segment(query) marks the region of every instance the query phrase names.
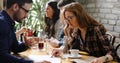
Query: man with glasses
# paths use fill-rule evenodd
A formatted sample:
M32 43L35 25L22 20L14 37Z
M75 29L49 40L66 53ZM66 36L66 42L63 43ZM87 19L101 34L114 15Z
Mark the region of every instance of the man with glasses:
M5 9L1 11L0 12L0 63L35 63L31 60L26 60L22 58L18 58L12 55L11 52L16 53L24 51L28 49L29 48L28 46L32 44L30 40L26 39L24 43L23 42L19 43L16 38L16 36L14 30L15 21L19 22L21 23L23 19L27 17L28 15L28 13L30 9L33 2L31 1L33 0L7 0Z

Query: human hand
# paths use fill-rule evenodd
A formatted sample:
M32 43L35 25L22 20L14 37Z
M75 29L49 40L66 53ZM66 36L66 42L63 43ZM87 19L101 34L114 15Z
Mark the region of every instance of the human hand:
M52 51L52 56L51 57L55 56L59 56L63 53L63 49L59 48L54 48Z
M50 45L52 45L54 47L58 47L59 43L60 42L56 39L52 37L52 39L51 37L49 41Z
M17 31L16 30L16 35L21 35L19 34L26 33L27 32L27 28L23 26L22 28Z
M24 25L20 30L23 32L27 32L28 28L27 29Z
M37 37L30 37L24 36L24 40L26 45L29 46L31 46L39 42L39 38Z
M63 39L65 44L72 44L70 43L74 40L69 36L64 36L64 38Z
M104 63L106 58L105 56L101 56L103 57L95 58L95 59L90 62L92 63Z

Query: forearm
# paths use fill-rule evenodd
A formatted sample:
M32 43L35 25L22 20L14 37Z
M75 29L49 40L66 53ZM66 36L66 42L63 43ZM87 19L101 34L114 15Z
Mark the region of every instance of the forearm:
M63 45L59 47L61 48L59 49L64 49L66 47Z
M22 58L18 58L10 54L5 52L3 53L0 52L0 60L1 58L0 63L9 63L7 62L12 63L14 62L15 63L33 63L33 61L31 60L26 60Z
M105 56L105 62L113 60L113 59L112 55L108 54L106 55Z
M64 52L62 53L67 53L68 49L68 47L67 49L65 45L63 45L59 48Z
M26 44L22 42L17 45L14 45L12 48L12 52L17 53L27 50L29 47L25 45ZM15 46L16 46L16 47L15 48Z
M92 63L102 63L107 62L113 60L112 56L109 54L107 54L107 55L96 58L95 59L90 62Z

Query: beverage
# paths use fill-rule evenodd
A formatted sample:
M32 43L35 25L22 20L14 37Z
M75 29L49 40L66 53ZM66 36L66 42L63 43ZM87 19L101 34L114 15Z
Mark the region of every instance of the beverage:
M43 41L42 43L41 41L38 45L39 50L40 49L43 49L44 45Z

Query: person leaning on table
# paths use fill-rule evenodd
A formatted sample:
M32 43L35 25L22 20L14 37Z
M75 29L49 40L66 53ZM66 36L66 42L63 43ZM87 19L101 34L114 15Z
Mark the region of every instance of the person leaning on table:
M73 27L71 28L74 28L73 32L76 32L77 30L77 36L80 36L76 38L80 40L78 41L79 45L77 44L78 45L71 44L72 47L77 46L79 47L79 50L86 51L88 54L89 52L89 55L97 57L98 58L96 58L93 60L91 60L91 63L102 63L113 60L117 61L118 59L118 57L115 52L112 46L111 46L109 41L106 35L106 30L103 25L98 22L90 16L87 13L83 8L81 4L77 2L73 3L67 5L63 7L63 15L61 15L65 17L63 18L66 23L67 24L71 26ZM53 53L51 53L55 56L61 54L59 53L63 53L60 51L63 51L65 47L64 46L64 45L60 48L53 49ZM57 51L57 55L56 53Z
M19 22L23 22L21 21L28 16L28 13L30 9L32 4L32 0L7 0L6 7L4 10L0 11L0 63L36 63L31 60L26 60L22 58L18 58L12 55L11 52L16 53L24 51L28 49L29 47L27 46L32 45L32 41L34 40L30 39L25 39L25 43L22 42L20 43L17 41L14 28L15 22L15 21Z

